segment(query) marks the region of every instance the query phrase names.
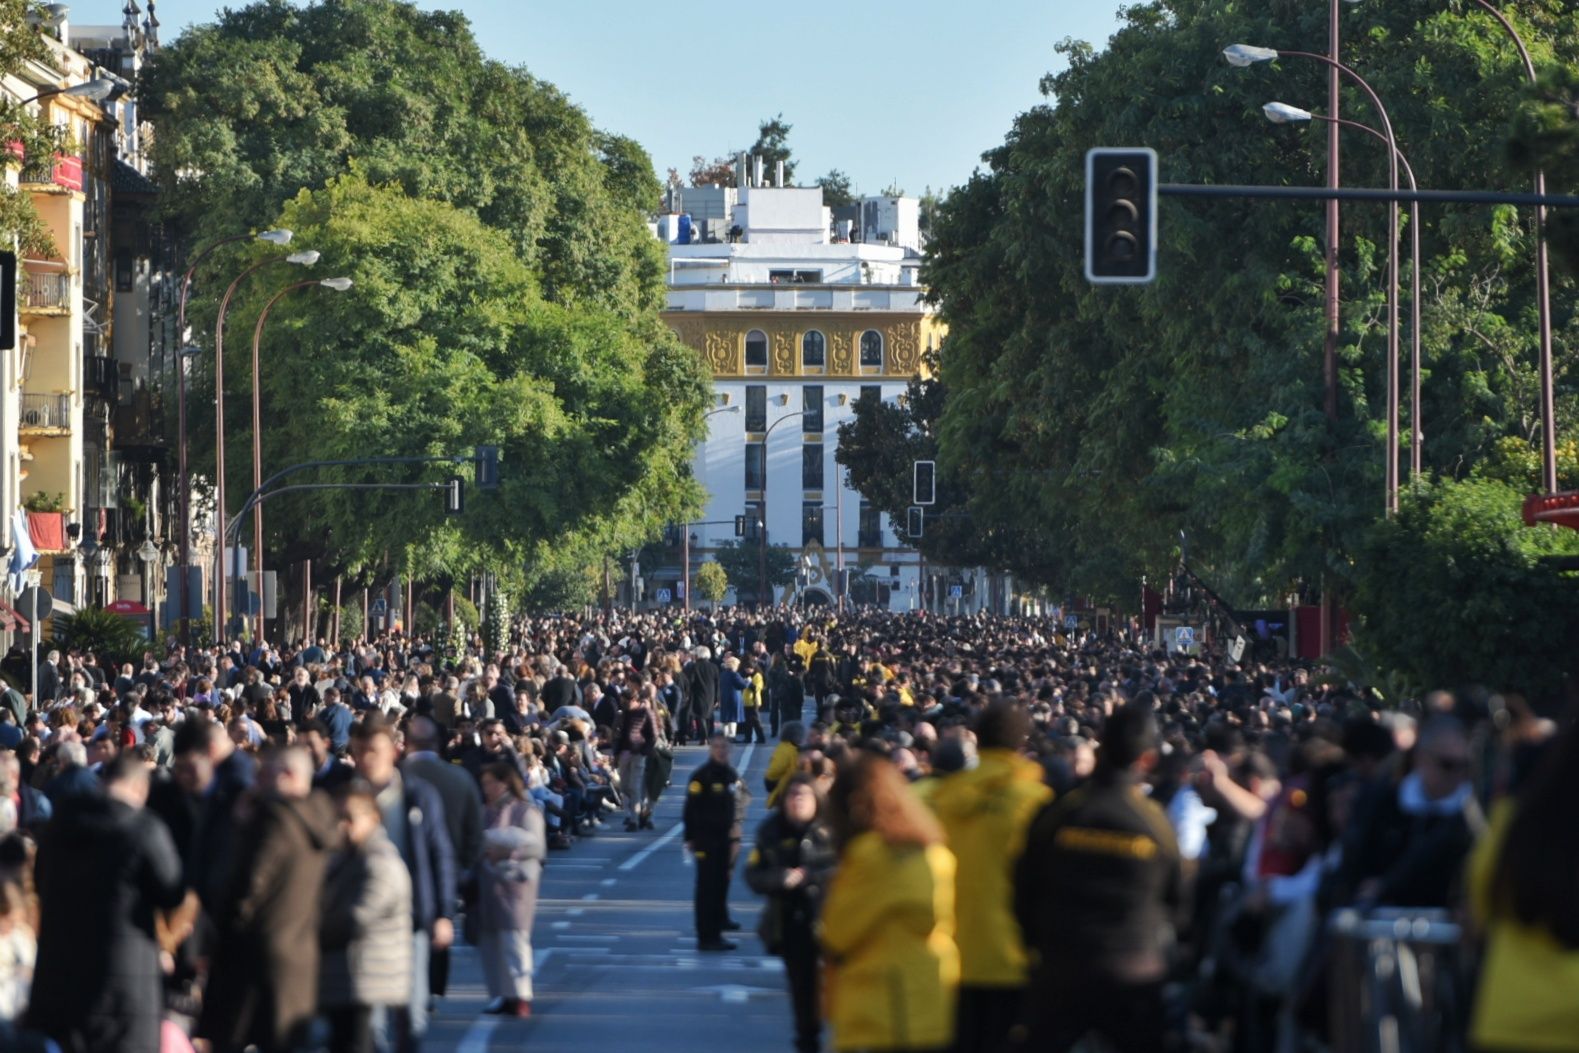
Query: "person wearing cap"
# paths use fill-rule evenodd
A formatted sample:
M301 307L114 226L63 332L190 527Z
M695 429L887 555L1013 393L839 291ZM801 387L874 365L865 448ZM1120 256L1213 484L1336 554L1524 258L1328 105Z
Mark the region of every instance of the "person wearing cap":
M1102 1035L1117 1053L1149 1053L1164 1048L1166 1031L1163 996L1172 927L1182 896L1182 865L1175 836L1163 810L1144 795L1140 781L1158 762L1160 737L1151 707L1136 703L1119 707L1106 721L1096 770L1089 783L1045 807L1032 821L1015 875L1014 909L1032 959L1031 986L1019 1026L1013 1032L1008 1049L1065 1053L1092 1032Z
M727 908L730 877L742 834L743 796L740 776L730 763L730 742L726 736L716 733L709 738L709 760L692 774L688 781L683 816L683 843L696 862L694 910L698 950L712 952L733 951L737 945L722 938L725 930L737 927L729 921Z

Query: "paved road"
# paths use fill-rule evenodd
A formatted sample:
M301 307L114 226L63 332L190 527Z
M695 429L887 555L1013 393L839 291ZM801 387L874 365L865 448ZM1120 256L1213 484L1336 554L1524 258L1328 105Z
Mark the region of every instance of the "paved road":
M479 1015L487 999L474 950L458 947L449 996L442 1002L425 1048L466 1053L528 1049L546 1050L599 1049L622 1052L718 1049L741 1053L792 1049L793 1030L780 961L764 956L754 930L760 903L737 876L731 887L731 913L742 925L737 953L697 954L691 913L694 869L682 849L679 821L687 775L706 760L704 748L678 749L672 784L655 811L656 832L623 833L621 816L610 820L599 834L549 858L533 938L536 963L534 1017L528 1022ZM760 779L772 745L735 748L735 762L754 791L746 838L765 814Z

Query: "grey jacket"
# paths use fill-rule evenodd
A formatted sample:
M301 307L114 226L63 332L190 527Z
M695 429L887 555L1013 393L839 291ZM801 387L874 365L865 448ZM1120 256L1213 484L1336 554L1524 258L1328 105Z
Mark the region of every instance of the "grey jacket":
M321 1007L403 1005L410 999L413 940L410 874L397 849L380 828L361 849L348 848L333 857L325 882L321 930L320 1003Z

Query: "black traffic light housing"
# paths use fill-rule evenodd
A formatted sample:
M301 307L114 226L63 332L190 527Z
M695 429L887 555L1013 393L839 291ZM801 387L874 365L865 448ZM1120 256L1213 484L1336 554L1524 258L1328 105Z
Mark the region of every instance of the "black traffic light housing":
M443 488L446 515L460 515L464 510L464 479L458 475L450 475L446 481Z
M475 484L479 490L494 490L499 488L499 447L494 445L480 445L475 448L476 474Z
M908 510L906 535L912 541L920 540L924 535L925 509L919 506L911 506Z
M16 339L17 287L18 281L18 260L15 253L8 251L0 251L0 350L10 350L15 347Z
M1157 231L1157 154L1150 148L1093 148L1086 154L1086 278L1094 284L1141 284L1153 281L1156 273Z
M931 460L920 460L913 462L913 504L921 506L929 506L936 503L936 462Z

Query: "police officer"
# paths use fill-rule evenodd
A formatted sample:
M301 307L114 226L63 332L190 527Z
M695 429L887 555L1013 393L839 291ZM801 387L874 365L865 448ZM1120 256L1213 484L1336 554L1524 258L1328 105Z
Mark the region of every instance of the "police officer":
M729 921L727 907L729 884L742 833L743 803L747 796L739 775L730 763L729 738L715 733L709 739L710 760L693 773L688 783L683 818L685 847L695 859L696 877L694 908L699 951L733 951L736 945L723 939L724 930L739 927Z
M1065 1053L1090 1032L1102 1034L1117 1053L1149 1053L1166 1048L1163 990L1173 922L1180 906L1181 860L1174 834L1162 809L1143 795L1140 782L1158 760L1158 727L1150 707L1142 703L1123 706L1109 718L1103 732L1097 769L1089 783L1047 806L1030 825L1015 881L1015 908L1027 946L1035 957L1027 1015L1010 1048Z

